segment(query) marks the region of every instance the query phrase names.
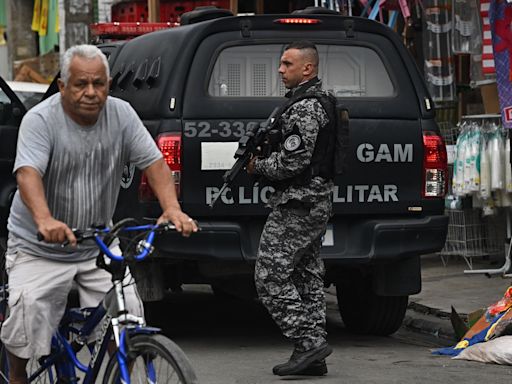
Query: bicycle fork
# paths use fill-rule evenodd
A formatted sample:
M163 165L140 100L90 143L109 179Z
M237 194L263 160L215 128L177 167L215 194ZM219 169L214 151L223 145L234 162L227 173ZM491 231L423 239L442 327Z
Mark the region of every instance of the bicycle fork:
M119 365L121 376L121 384L130 384L130 368L127 363L129 360L128 356L129 352L129 338L128 327L121 328L122 325L134 325L143 326L145 323L143 318L129 314L126 309L122 281L117 279L113 282L117 304L117 317L113 317L111 320L112 328L117 349L117 360ZM149 383L155 382L154 380L155 376L154 369L151 368L153 372Z
M121 383L126 384L130 383L130 370L134 368L133 366L129 366L127 362L129 361L128 356L130 352L129 337L129 330L125 328L121 332L120 339L121 345L118 351L118 362L120 367L121 377ZM151 384L156 383L156 373L151 356L142 356L145 364L145 370L147 377L147 384Z

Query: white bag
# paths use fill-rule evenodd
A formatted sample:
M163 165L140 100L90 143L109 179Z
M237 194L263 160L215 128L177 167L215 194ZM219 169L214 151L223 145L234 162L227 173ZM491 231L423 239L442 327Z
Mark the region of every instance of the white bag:
M512 336L502 336L488 341L475 344L464 349L459 355L454 357L454 359L459 359L475 361L486 363L493 363L503 365L512 365Z

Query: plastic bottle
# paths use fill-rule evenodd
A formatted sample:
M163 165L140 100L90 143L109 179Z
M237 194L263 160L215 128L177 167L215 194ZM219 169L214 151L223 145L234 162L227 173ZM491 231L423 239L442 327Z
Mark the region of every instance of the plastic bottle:
M480 196L483 200L490 198L491 194L491 177L490 160L488 148L488 144L484 136L481 141L480 152Z
M472 175L472 149L473 133L471 129L467 134L467 138L465 143L464 156L464 171L463 192L465 196L471 193Z
M501 189L505 188L503 162L504 154L504 150L503 141L500 133L498 129L494 130L493 128L493 134L489 146L490 150L491 170L491 190L495 191Z
M480 189L480 144L481 136L479 128L475 125L472 131L472 138L470 142L470 192L478 192Z
M458 140L457 150L456 173L456 196L464 196L464 163L466 148L465 141L466 143L465 137L465 133L462 133L459 137L460 141Z

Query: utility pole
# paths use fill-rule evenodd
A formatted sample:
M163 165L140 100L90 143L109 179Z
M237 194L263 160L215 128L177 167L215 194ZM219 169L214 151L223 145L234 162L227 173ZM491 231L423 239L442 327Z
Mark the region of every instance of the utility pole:
M148 0L148 21L151 22L160 22L160 0Z
M237 15L238 11L238 0L230 0L230 9L233 14L233 15Z

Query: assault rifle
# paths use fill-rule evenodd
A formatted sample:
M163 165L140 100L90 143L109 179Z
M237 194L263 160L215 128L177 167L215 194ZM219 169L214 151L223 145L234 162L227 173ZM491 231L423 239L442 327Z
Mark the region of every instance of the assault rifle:
M276 107L266 121L257 126L254 127L246 132L245 135L241 137L238 143L238 148L233 157L237 160L231 169L227 170L223 176L224 183L219 192L211 202L209 207L213 208L216 202L226 188L232 184L240 172L245 169L251 158L255 155L259 154L263 145L264 145L267 137L267 133L271 131L278 119L277 120L276 116L281 108Z

